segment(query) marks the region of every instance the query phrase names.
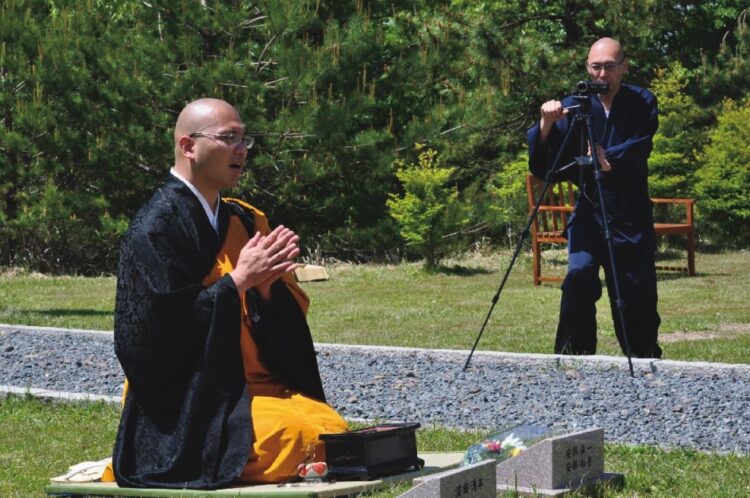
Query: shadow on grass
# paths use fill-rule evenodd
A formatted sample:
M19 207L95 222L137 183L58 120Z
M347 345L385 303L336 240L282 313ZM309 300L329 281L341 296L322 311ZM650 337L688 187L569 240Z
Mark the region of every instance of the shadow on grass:
M16 312L23 315L30 316L64 317L79 316L109 316L113 314L113 310L107 311L92 309L37 309L29 310L17 309Z
M457 265L447 266L443 265L439 265L431 268L426 268L425 271L432 274L440 274L458 276L471 276L483 274L491 274L495 272L484 268L468 267Z
M666 248L660 247L655 254L655 259L658 263L659 261L676 260L686 260L685 250L674 248Z
M730 277L734 275L727 272L706 272L696 271L696 276L690 277L686 272L663 270L657 269L657 281L666 281L686 279L691 279L695 278L698 279L710 277Z
M674 271L658 270L657 268L657 282L663 281L682 280L682 279L695 278L695 277L691 277L685 272ZM698 274L696 277L700 277L705 275Z

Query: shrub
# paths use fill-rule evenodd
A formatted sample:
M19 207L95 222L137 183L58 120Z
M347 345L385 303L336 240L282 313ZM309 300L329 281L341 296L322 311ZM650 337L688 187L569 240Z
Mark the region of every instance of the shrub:
M424 259L426 268L435 268L449 247L449 233L451 229L458 226L454 210L458 197L457 189L447 185L456 168L440 166L437 160L437 152L428 148L419 154L417 163L407 164L400 159L395 162L397 169L396 176L402 184L404 191L403 195L390 194L387 203L391 215L396 221L400 229L400 234L409 246L415 248Z

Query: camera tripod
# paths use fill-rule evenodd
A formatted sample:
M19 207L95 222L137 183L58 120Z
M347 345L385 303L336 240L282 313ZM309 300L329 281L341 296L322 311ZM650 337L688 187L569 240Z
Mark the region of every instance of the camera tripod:
M621 329L631 377L634 376L631 351L629 343L624 314L625 304L621 294L613 246L609 226L608 215L604 201L602 171L597 152L596 143L594 139L591 115L591 93L606 93L606 87L599 87L587 82L579 82L577 86L578 94L572 96L577 104L568 108L575 109L571 121L551 167L545 176L543 187L515 247L511 260L502 278L498 289L492 299L491 305L465 364L462 370L466 371L476 348L489 320L525 240L528 238L530 228L537 215L542 202L546 195L554 175L573 165L578 165L580 169L587 165L593 166L593 170L602 221L603 236L606 242L611 267L612 281L615 292L615 304ZM575 125L580 122L584 125L581 129L581 143L590 143L591 157L580 155L573 163L560 167L560 159L573 133Z

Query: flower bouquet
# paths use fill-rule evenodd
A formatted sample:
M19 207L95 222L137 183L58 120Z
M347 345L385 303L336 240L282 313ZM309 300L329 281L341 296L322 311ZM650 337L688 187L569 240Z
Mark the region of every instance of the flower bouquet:
M489 434L479 442L470 446L467 450L461 465L470 465L488 459L493 459L499 462L518 455L533 444L551 435L551 430L545 427L532 425L522 425L509 429L503 430Z

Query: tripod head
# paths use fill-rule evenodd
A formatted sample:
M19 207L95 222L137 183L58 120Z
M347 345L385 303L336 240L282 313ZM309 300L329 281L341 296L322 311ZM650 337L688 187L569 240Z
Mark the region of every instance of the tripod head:
M570 109L576 109L577 111L574 117L576 119L582 119L590 115L591 107L591 95L604 94L609 91L609 84L607 83L590 81L579 81L576 85L576 93L572 95L572 98L575 102L575 104L565 108Z
M586 95L603 94L608 93L609 89L609 84L605 82L585 81L579 81L576 85L576 90L578 95Z

